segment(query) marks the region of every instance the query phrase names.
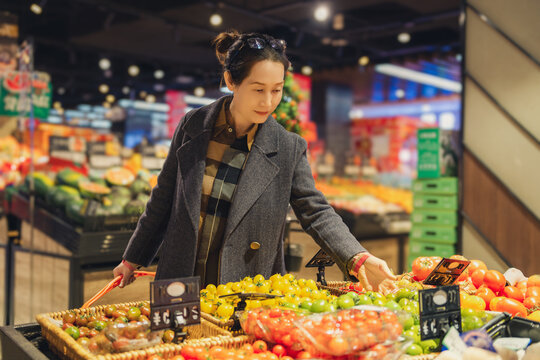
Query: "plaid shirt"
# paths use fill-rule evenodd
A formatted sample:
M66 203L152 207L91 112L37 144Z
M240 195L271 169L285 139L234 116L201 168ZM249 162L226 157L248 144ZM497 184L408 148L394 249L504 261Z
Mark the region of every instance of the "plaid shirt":
M210 283L217 284L219 268L220 251L230 206L233 200L237 184L251 149L258 126L254 125L245 136L237 139L235 130L231 123L229 108L230 102L225 102L215 123L207 151L205 172L203 180L196 265L195 274L201 276L203 287Z

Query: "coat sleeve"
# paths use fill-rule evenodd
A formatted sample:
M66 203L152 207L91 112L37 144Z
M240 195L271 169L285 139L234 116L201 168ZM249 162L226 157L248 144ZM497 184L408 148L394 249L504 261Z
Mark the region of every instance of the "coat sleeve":
M304 139L298 137L297 139L295 152L298 156L295 166L293 177L290 202L293 209L302 227L316 242L325 252L333 258L344 274L349 274L347 267L349 262L356 254L366 251L351 233L340 217L328 203L325 197L320 191L316 189L310 166L306 156L307 145Z
M157 253L163 241L163 235L167 227L170 216L174 192L176 188L178 161L176 155L176 150L180 147L183 137L182 125L188 115L187 113L177 127L172 139L170 148L162 169L157 180L157 184L153 189L145 210L139 220L136 228L124 252L123 257L127 261L146 266L150 265Z

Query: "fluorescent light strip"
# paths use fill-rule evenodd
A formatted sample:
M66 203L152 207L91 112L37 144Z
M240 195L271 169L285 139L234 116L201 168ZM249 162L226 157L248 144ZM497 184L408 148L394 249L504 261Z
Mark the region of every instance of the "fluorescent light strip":
M186 95L184 96L184 100L187 104L196 105L208 105L215 101L216 99L209 98L203 97L199 97L191 95Z
M380 64L375 66L375 71L386 75L400 78L423 84L430 85L443 89L459 93L462 89L462 83L451 80L428 74L392 64Z

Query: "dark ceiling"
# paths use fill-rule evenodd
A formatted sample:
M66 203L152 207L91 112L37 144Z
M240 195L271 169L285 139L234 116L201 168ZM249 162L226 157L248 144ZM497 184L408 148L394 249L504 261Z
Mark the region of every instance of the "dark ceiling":
M331 15L329 22L319 23L313 18L313 10L318 1L270 0L229 0L223 1L157 0L46 0L41 16L30 12L30 4L44 0L0 0L0 9L19 15L20 39L33 38L35 45L35 68L51 74L55 88L64 87L67 92L62 96L54 95L65 104L102 101L102 95L98 93L98 85L106 82L117 97L124 85L152 92L157 81L152 77L155 69L164 69L166 76L160 82L167 88L192 89L195 85L215 86L219 82L220 69L210 44L212 38L221 31L232 28L242 31L264 32L287 41L289 56L296 70L305 65L311 65L315 71L357 64L359 56L368 55L373 62L425 55L429 53L460 52L459 0L334 0L328 2L333 15L340 13L344 15L344 29L333 30ZM113 65L108 76L97 65L101 57L108 57ZM209 17L215 11L223 16L223 24L217 28L209 24ZM141 69L140 75L132 79L127 73L127 66L137 64ZM411 34L411 41L405 45L398 42L397 35L405 30Z

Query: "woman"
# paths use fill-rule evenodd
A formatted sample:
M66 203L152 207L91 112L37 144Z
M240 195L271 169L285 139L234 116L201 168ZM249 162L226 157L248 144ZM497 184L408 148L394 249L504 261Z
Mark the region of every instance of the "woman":
M333 258L344 273L357 277L366 287L376 289L385 280L395 278L384 261L369 254L350 233L348 229L323 196L316 188L306 156L307 143L299 136L287 131L270 116L281 100L285 75L289 65L283 42L262 34L240 34L234 32L219 34L214 42L218 59L223 66L223 76L227 86L234 94L220 98L210 105L194 110L185 115L174 134L170 150L150 199L124 254L122 263L114 269L114 276L123 275L121 287L134 281L133 272L137 266L149 264L161 248L156 279L163 279L199 275L203 286L234 281L260 273L267 278L274 273L284 273L283 237L288 206L291 205L304 230Z

